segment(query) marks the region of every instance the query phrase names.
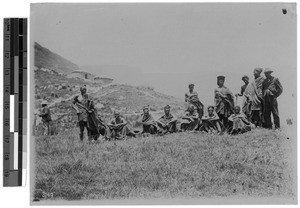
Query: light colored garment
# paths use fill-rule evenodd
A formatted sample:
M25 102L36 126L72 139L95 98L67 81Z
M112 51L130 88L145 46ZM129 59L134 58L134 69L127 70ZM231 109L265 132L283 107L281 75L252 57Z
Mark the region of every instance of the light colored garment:
M215 110L217 114L220 114L226 116L224 117L228 117L233 113L234 103L234 97L232 93L227 87L223 86L224 87L220 87L216 88L214 92L215 96L214 100L215 102Z

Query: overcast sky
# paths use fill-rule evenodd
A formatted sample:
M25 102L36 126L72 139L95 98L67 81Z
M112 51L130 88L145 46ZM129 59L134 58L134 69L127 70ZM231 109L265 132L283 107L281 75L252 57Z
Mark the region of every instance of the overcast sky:
M36 41L45 47L65 57L79 66L88 65L120 65L141 70L149 79L139 79L161 91L181 98L187 89L187 83L195 82L197 91L204 96L204 103L211 104L213 90L216 85L216 75L221 74L226 76L226 85L236 94L242 84L241 77L245 74L252 77L254 66L274 67L274 76L279 77L284 89L284 93L279 103L289 109L289 115L296 107L296 4L265 3L258 3L254 4L244 3L237 4L233 3L195 3L193 4L34 4L31 8L31 40ZM286 16L282 12L282 8L288 9ZM161 80L157 79L158 73L162 73ZM168 73L171 80L166 80ZM132 76L132 83L136 81Z

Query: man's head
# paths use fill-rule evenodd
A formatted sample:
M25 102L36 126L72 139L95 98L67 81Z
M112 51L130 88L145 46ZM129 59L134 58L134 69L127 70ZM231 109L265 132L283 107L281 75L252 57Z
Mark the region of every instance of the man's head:
M220 88L221 87L224 85L225 80L225 76L218 76L217 79L217 84Z
M208 106L207 110L208 108L208 115L211 116L214 114L214 106Z
M240 112L240 106L235 106L234 108L235 114L239 114Z
M243 80L246 85L249 83L249 77L246 75L245 74L242 78L242 82Z
M146 115L150 114L149 113L149 106L144 106L143 109L143 113Z
M267 78L271 78L271 76L272 78L271 73L274 71L269 68L266 68L264 72L264 73L266 77Z
M116 111L114 113L114 117L117 118L121 117L120 116L120 113Z
M256 69L255 67L253 74L254 72L254 77L255 79L258 78L263 70L261 67L257 67Z
M170 107L171 106L167 105L164 107L164 111L166 115L169 115L170 111Z
M194 89L194 84L189 84L188 86L190 91L193 91Z
M80 91L82 95L86 94L87 90L85 85L81 87L80 86Z

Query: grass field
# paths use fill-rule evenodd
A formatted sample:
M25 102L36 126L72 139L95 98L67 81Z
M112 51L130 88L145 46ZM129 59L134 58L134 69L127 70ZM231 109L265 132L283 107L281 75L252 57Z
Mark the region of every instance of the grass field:
M281 197L294 198L296 194L295 185L296 181L295 162L290 161L293 156L291 140L286 138L282 132L262 129L257 129L242 135L234 136L226 135L220 136L201 133L179 133L158 137L134 138L123 141L110 142L102 141L91 145L87 140L80 142L78 136L77 130L70 131L63 134L51 137L36 137L35 142L35 179L34 198L42 200L61 199L68 200L91 199L147 199L160 198L171 199L176 198L231 197L239 196L252 197Z

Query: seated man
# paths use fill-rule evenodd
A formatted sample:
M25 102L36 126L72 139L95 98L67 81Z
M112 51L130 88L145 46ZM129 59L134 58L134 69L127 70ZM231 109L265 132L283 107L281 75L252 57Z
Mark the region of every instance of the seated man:
M115 118L114 118L108 126L109 126L109 130L111 131L111 139L115 140L119 140L123 139L127 136L134 137L136 136L135 133L134 133L128 128L127 123L122 117L121 117L119 112L115 112L114 115Z
M157 122L159 129L159 133L163 135L163 134L172 133L176 131L176 121L177 121L170 112L170 106L168 105L164 107L164 113L165 113Z
M177 125L177 129L180 129L180 131L195 131L199 125L200 120L199 117L199 116L193 105L189 105L188 109L185 111L184 115L179 118Z
M239 106L235 106L234 110L234 114L233 114L228 118L229 122L229 126L228 131L229 134L237 134L244 133L251 130L254 126L246 117L243 113L240 112L240 108Z
M221 133L222 129L221 125L222 125L218 116L215 112L214 114L214 108L213 106L209 106L208 109L208 115L203 116L202 119L202 125L200 129L200 131L204 131L208 133L214 134L218 134Z
M149 106L145 106L144 108L143 106L143 114L141 115L140 122L142 125L142 127L143 129L141 134L157 134L158 130L156 123L153 117L149 112Z

